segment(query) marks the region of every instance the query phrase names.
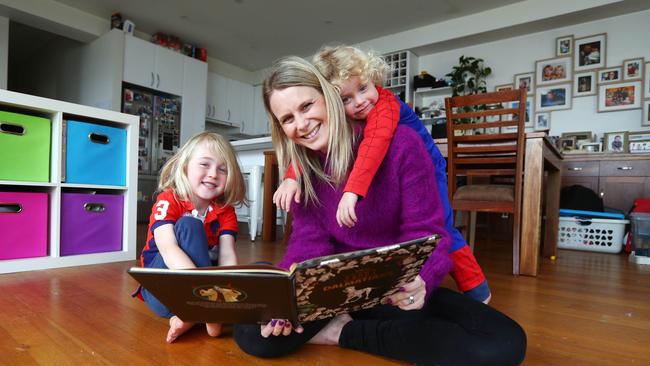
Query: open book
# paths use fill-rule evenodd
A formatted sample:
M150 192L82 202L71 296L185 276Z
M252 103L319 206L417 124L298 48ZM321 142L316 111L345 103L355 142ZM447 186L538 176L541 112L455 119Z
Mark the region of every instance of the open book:
M269 265L226 266L179 270L134 267L128 270L129 274L139 282L176 315L185 321L237 323L265 322L273 318L289 319L296 324L331 317L340 314L370 308L383 303L402 286L414 279L435 247L439 237L435 235L388 246L315 258L297 264L291 272Z

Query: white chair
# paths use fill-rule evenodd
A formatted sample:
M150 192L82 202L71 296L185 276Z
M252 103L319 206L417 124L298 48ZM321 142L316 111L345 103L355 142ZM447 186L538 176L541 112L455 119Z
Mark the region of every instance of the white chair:
M254 241L256 236L261 233L262 207L262 188L263 182L262 178L263 166L256 165L240 167L246 181L247 197L249 203L248 207L243 205L235 208L236 210L238 221L248 223L251 241Z

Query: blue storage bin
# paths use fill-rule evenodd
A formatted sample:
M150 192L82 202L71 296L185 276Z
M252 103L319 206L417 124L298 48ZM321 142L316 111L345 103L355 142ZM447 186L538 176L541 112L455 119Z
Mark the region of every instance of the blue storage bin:
M66 128L65 146L66 152L64 180L69 183L126 186L126 138L127 134L125 129L105 126L92 123L68 120Z

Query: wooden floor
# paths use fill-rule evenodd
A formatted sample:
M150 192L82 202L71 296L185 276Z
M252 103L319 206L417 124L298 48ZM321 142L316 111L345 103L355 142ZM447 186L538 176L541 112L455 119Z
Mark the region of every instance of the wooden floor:
M208 337L202 327L196 327L174 344L168 345L163 341L168 327L167 320L157 317L141 302L129 296L137 284L125 272L135 261L0 275L0 365L78 365L101 364L132 365L149 364L168 365L395 365L393 361L332 346L307 346L293 356L274 360L261 360L243 354L233 342L228 327L225 335L215 339ZM629 264L623 255L560 251L557 261L543 260L538 278L514 277L508 273L511 262L506 242L476 244L477 256L487 274L494 295L491 305L518 321L528 333L528 350L524 365L645 365L650 361L650 267ZM244 238L238 242L238 253L241 264L259 260L276 261L281 257L284 249L280 243L258 242L252 244ZM448 278L444 284L453 288L453 282Z

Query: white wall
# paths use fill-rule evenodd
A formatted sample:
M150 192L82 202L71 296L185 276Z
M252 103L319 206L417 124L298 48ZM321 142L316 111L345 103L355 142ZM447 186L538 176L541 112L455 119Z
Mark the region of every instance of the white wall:
M492 67L493 73L488 79L488 90L493 90L495 85L512 83L514 74L535 71L535 61L555 57L555 41L557 37L573 34L577 38L607 32L606 57L607 67L620 66L625 59L645 57L645 61L650 61L650 43L647 38L650 33L650 10L635 13L518 37L427 55L419 55L419 70L425 70L437 77L442 77L451 70L452 66L457 65L460 55L471 56L484 59L486 65ZM564 132L575 131L593 131L601 138L604 132L649 130L641 125L641 109L603 113L597 113L597 96L577 97L572 100L572 109L551 112L551 126L550 135L560 135Z
M8 58L9 40L9 19L4 17L0 17L0 89L6 89L7 87Z

